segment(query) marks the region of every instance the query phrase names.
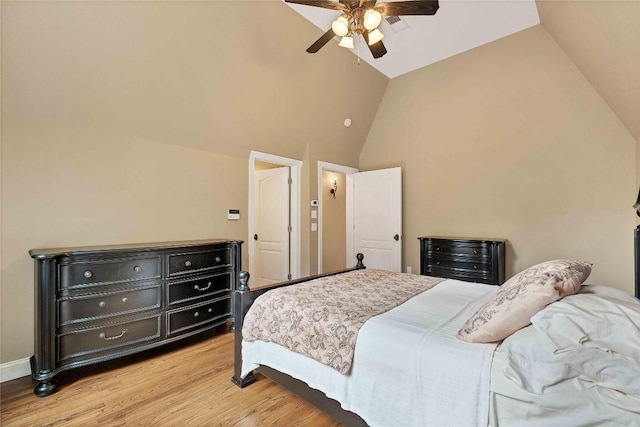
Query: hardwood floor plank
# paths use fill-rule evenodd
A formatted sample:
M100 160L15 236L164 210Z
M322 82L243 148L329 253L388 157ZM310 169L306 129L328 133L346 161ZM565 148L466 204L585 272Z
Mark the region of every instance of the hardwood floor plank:
M339 427L339 423L281 386L258 374L258 381L242 390L230 381L233 371L233 335L227 331L217 335L193 339L189 344L171 345L118 361L109 362L59 374L61 386L55 394L44 398L36 397L32 391L37 383L26 377L0 384L0 426L86 426L95 425L118 426L144 425L165 426L225 426L242 427L287 426Z

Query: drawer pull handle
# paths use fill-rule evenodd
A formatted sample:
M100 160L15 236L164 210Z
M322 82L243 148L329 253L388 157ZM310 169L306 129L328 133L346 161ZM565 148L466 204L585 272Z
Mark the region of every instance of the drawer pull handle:
M128 298L127 297L123 297L122 300L123 303L127 303L128 302Z
M436 251L440 251L440 247L436 247Z
M194 317L198 317L199 316L199 312L196 311L194 314Z
M104 340L109 341L116 340L123 337L127 332L127 329L125 329L119 334L114 336L108 337L104 334L106 333L100 333L99 337Z
M206 287L202 288L200 288L198 284L194 285L194 289L200 291L205 291L209 289L212 285L212 281L208 282Z
M474 254L478 254L478 250L475 250L474 248L473 252Z
M212 308L208 308L208 312L210 313L214 310Z
M215 258L215 262L217 263L221 262L222 258L221 260L221 257L217 256Z
M190 267L192 265L191 261L187 260L186 262L185 260L185 265L186 267Z
M479 268L477 267L479 266L475 265L472 267L476 270Z
M442 262L438 261L437 260L436 265L440 265L441 263Z
M135 266L134 268L134 272L138 273L142 271L142 268L139 266Z
M100 306L98 307L104 308L106 306L106 302L104 301L100 301L98 305Z
M90 271L88 270L83 273L83 274L85 278L91 278L93 275L94 274Z

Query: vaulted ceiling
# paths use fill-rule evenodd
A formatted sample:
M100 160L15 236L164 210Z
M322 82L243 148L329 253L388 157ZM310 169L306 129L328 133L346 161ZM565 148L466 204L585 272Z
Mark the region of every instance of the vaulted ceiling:
M558 0L513 0L496 1L474 0L440 0L440 8L435 16L402 16L400 23L390 24L384 19L380 27L385 36L384 41L389 53L375 60L362 42L352 52L390 78L398 76L535 25L541 24L552 36L614 112L636 140L640 142L640 2L625 0L593 1L583 0L572 1ZM314 7L288 4L319 28L318 36L328 29L340 12ZM301 48L307 48L315 39L299 41ZM321 58L323 54L322 50L315 54Z
M352 52L376 68L388 77L393 78L406 73L530 27L539 24L538 14L534 0L502 1L470 1L440 0L437 14L430 16L403 16L388 20L383 18L379 28L385 36L383 40L388 52L383 58L374 59L363 41ZM324 32L331 27L331 23L341 14L337 11L311 6L286 3ZM308 40L309 45L315 40Z

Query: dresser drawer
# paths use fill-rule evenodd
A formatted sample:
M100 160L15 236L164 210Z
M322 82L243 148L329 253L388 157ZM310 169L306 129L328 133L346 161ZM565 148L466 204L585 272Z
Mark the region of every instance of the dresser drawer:
M60 270L60 285L63 289L68 288L79 288L83 287L129 281L156 279L161 278L162 271L161 266L161 256L155 257L127 259L111 259L95 261L81 261L66 263L61 263Z
M432 266L426 266L424 274L437 277L447 278L480 283L490 283L491 277L491 271L474 271L461 269Z
M115 349L120 349L127 346L132 346L141 342L154 340L160 337L161 314L155 316L116 324L105 325L101 327L77 330L63 335L58 338L59 342L60 360L72 358L77 358L90 357L93 353Z
M491 263L464 261L449 259L441 259L434 257L425 261L428 267L439 268L458 269L467 271L472 272L491 272L492 267Z
M198 252L183 254L169 255L169 276L173 276L211 269L231 266L231 252L227 249L220 249L204 252Z
M226 272L221 274L211 275L183 281L173 281L169 283L169 304L171 305L206 296L212 296L218 293L231 291L232 276L232 272Z
M161 291L160 284L147 289L115 291L110 293L85 295L62 300L59 303L59 325L63 325L95 319L107 318L114 315L128 314L161 307Z
M436 241L432 242L426 242L425 249L429 256L438 257L466 257L470 259L477 259L481 260L490 256L490 247L481 243L469 243L447 242Z
M230 297L223 297L216 300L187 307L183 309L172 310L168 312L168 335L175 334L194 328L203 326L210 323L223 322L228 320L231 315L231 301Z

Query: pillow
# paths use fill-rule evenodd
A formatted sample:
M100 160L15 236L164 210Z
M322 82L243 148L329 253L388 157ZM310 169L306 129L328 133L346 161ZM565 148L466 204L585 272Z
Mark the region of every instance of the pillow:
M457 337L464 341L481 343L498 342L531 323L531 317L547 305L564 297L578 292L582 284L590 274L592 264L580 261L562 260L554 260L541 263L528 268L511 278L500 287L492 299L469 318L459 331Z

